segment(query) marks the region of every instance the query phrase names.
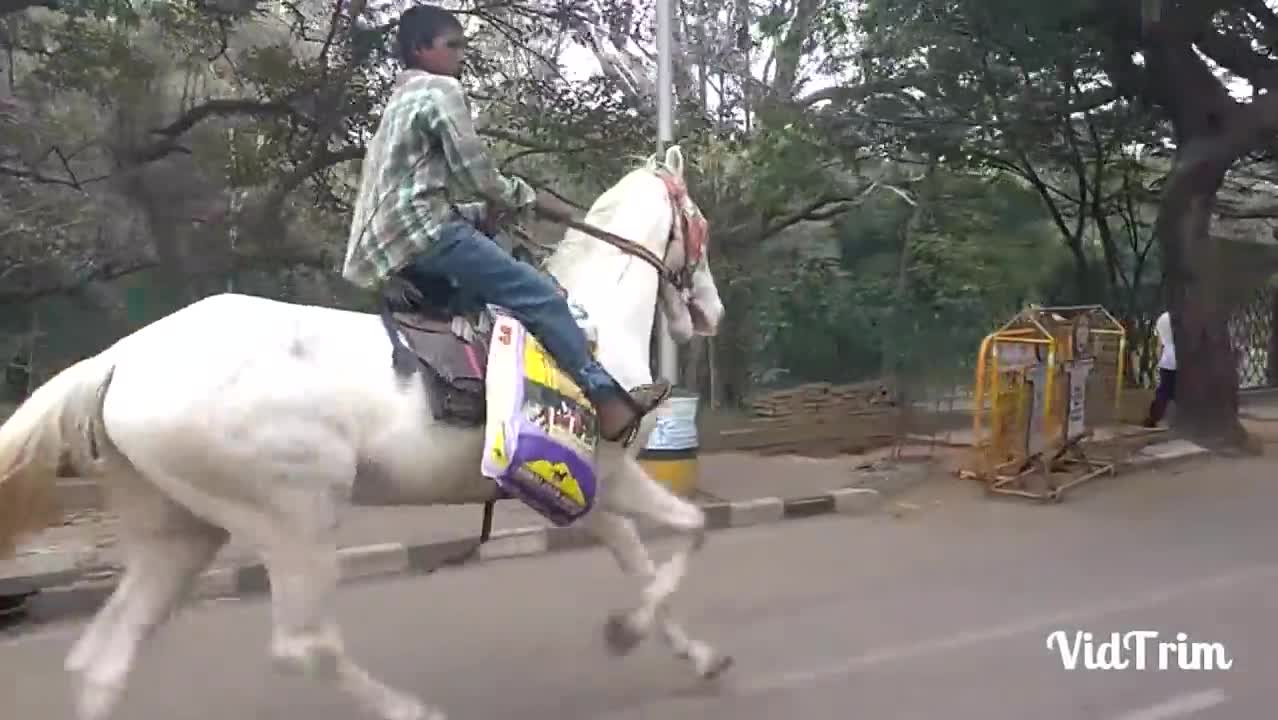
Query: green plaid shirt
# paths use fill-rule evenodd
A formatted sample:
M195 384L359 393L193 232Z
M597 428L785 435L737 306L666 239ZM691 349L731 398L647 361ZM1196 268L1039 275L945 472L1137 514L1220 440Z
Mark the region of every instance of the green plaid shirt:
M363 161L361 182L355 205L342 276L361 287L372 288L430 246L442 225L461 216L474 222L482 210L482 202L459 206L452 201L456 190L480 197L499 197L510 209L524 210L535 203L535 191L521 179L501 176L496 170L480 138L476 134L463 90L456 79L416 70L401 72Z

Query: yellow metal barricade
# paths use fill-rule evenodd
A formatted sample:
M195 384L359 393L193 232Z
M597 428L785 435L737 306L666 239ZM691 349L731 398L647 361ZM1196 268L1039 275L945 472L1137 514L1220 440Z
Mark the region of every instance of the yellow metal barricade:
M963 474L982 480L990 491L1056 501L1064 491L1106 473L1113 473L1113 464L1089 459L1081 446L1097 427L1115 420L1120 409L1126 340L1124 327L1100 305L1046 307L1030 305L982 342L977 364L973 425L976 468Z

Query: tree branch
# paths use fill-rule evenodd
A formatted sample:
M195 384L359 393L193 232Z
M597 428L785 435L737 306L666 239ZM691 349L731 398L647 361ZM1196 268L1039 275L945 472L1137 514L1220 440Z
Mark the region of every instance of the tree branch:
M847 212L856 204L858 198L843 196L826 196L817 199L791 213L766 221L760 235L760 239L766 239L800 222L829 220Z
M1196 40L1195 45L1217 63L1235 74L1246 79L1254 86L1270 90L1278 86L1278 63L1254 51L1249 41L1238 35L1209 31L1201 34Z
M1225 197L1218 197L1216 209L1221 217L1233 219L1273 219L1278 218L1278 201L1270 200L1265 200L1250 202L1235 201Z
M85 180L79 180L73 175L67 178L62 178L46 175L36 170L11 167L0 165L0 175L27 180L37 184L48 185L58 185L68 187L76 190L83 191L85 185L108 179L109 175L96 176Z
M823 3L818 0L796 0L789 27L775 48L776 72L771 90L772 100L789 100L792 96L800 64L802 60L802 44L811 33L812 25Z
M265 219L277 216L287 196L314 174L344 162L363 158L365 151L364 146L349 146L336 151L325 150L314 154L308 161L300 165L283 178L275 186L267 195L263 202L263 209L266 214Z
M201 122L211 117L237 115L272 117L285 116L303 117L288 101L265 101L246 99L212 99L204 102L190 109L169 125L153 129L151 133L172 139L182 135Z
M1245 11L1253 17L1261 26L1264 40L1269 45L1278 44L1274 41L1278 38L1278 13L1266 5L1266 0L1244 0L1243 5Z
M860 101L871 95L892 92L898 92L916 87L918 83L912 78L873 81L851 86L843 85L827 88L810 93L796 100L797 105L805 107L825 101L848 104Z
M94 266L70 279L62 283L45 285L40 287L13 291L0 291L0 306L12 304L28 303L41 298L78 292L91 283L101 281L110 281L159 266L158 260L145 260L125 265L115 266L108 263L100 266Z
M1089 112L1110 104L1122 98L1122 93L1114 86L1098 88L1084 92L1075 93L1067 103L1053 102L1047 102L1039 105L1039 109L1062 113L1066 115Z
M150 133L161 137L158 141L130 149L126 154L131 165L144 165L176 153L191 154L191 151L178 142L179 137L209 118L239 115L262 117L290 116L309 126L313 123L287 101L266 101L247 99L213 99L192 107L169 125L151 129Z

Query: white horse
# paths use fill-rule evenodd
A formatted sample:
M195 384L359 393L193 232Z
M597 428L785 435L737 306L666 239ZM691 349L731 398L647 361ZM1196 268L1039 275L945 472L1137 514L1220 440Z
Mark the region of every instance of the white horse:
M332 609L339 574L335 533L340 510L355 497L380 505L480 504L496 497L496 484L479 475L483 431L438 423L430 412L420 373L404 384L393 373L389 340L379 316L226 293L201 300L129 335L98 355L78 362L38 388L0 429L0 549L49 520L23 511L48 496L60 461L100 479L119 518L126 570L118 587L67 655L79 720L105 720L119 701L138 654L232 534L257 546L269 574L273 615L272 657L280 669L299 671L339 686L384 720L444 719L443 712L374 678L347 655ZM600 361L627 387L651 381L647 356L657 308L661 308L677 341L716 332L724 309L703 251L694 266L676 238L675 223L685 216L657 172L663 166L653 158L598 198L586 222L637 243L689 281L679 292L636 255L572 230L548 263L550 270L597 324ZM665 609L704 537L704 514L698 506L674 495L640 469L632 449L601 442L596 461L600 489L595 509L579 521L612 551L623 571L645 581L636 609L612 615L604 627L610 650L624 653L655 629L702 678L716 675L730 664L729 657L689 637ZM660 567L654 565L635 528L640 515L683 533L688 544ZM675 147L666 152L664 168L682 180L683 155Z

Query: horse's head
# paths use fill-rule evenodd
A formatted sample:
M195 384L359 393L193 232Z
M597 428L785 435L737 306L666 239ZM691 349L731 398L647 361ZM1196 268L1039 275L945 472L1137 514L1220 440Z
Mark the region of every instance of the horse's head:
M651 327L655 302L661 308L673 339L682 344L696 335L716 335L724 310L708 260L708 225L688 192L684 177L684 158L678 146L669 148L662 162L655 155L603 193L590 208L584 223L617 236L627 247L620 248L571 228L549 262L549 269L578 300L590 306L590 314L603 313L620 326L630 328Z
M655 236L646 243L659 253L675 282L663 282L659 291L660 305L667 319L670 332L676 342L685 343L695 335L713 336L717 333L724 309L708 260L709 242L708 223L688 192L684 176L684 160L680 147L673 146L666 151L664 163L658 164L655 157L649 160L647 169L660 179L664 187L665 209L658 214L667 218L666 222L656 224Z

